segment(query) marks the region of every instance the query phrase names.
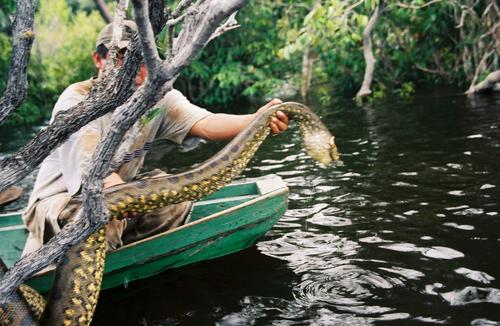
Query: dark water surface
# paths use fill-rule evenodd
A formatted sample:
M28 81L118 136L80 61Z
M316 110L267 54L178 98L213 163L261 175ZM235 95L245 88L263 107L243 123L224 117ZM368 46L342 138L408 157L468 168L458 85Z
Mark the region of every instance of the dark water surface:
M237 254L162 273L157 277L130 283L127 287L102 292L94 324L99 325L404 325L446 324L451 325L500 325L500 96L479 98L473 101L460 96L434 96L430 95L358 107L348 100L315 109L335 135L345 165L325 170L310 161L301 148L297 129L266 141L245 172L247 178L273 173L280 175L290 186L289 210L268 234L254 247ZM207 144L194 153L182 154L174 169L207 159L221 145ZM7 208L15 210L17 203Z

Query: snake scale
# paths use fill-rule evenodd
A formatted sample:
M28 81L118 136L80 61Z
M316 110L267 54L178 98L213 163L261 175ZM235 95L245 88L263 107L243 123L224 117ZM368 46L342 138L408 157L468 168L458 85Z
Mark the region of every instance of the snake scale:
M297 123L303 139L304 147L309 156L321 164L326 165L340 159L333 137L316 114L307 107L299 103L285 102L258 113L250 124L218 153L200 165L188 171L179 174L155 177L114 186L106 190L105 203L110 213L111 218L121 219L139 214L153 211L157 208L167 205L196 200L208 195L220 189L241 173L266 137L270 134L269 121L276 116L277 111L282 111ZM34 296L37 292L24 286L11 297L7 305L0 306L0 325L23 325L35 323L37 319L42 325L89 325L96 306L103 275L106 245L105 228L102 228L80 244L73 246L61 260L56 270L55 281L42 317L38 320L43 304L43 299Z

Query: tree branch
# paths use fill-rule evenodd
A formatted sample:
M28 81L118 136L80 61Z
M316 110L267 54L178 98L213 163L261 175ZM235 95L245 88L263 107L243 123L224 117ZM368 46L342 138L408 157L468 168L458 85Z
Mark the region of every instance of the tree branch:
M149 18L149 9L145 0L132 0L136 21L138 28L139 33L142 46L143 52L144 57L149 74L149 78L154 78L157 71L157 67L161 64L161 61L156 47L154 35Z
M109 12L108 8L105 3L104 0L94 0L95 3L99 12L106 23L110 23L112 22L112 18Z
M367 96L371 94L371 86L375 64L375 60L373 54L372 45L371 34L376 24L385 5L384 0L381 0L379 4L374 11L367 24L363 32L363 52L366 64L364 79L361 87L357 93L356 96L357 99Z
M468 95L469 95L494 89L497 83L500 83L500 70L496 70L488 75L483 81L475 85L471 85L469 89L464 93Z
M122 104L128 99L135 88L135 79L139 66L142 61L141 46L138 39L133 39L127 52L123 66L119 69L112 68L108 69L103 80L97 82L84 100L73 107L56 115L51 123L37 134L28 144L10 156L0 160L0 192L24 178L31 172L54 150L72 134L91 121L102 116ZM153 27L154 31L160 31L165 22L163 10L159 10L151 13L155 23ZM162 6L161 0L153 0L156 4Z
M0 303L5 302L9 295L29 276L60 258L68 247L81 241L107 222L102 205L102 178L109 173L110 162L116 149L128 128L145 112L170 90L181 69L190 63L206 44L223 19L246 4L247 0L212 0L201 4L187 17L176 44L176 54L163 62L153 79L147 79L146 83L135 92L126 103L115 111L112 124L108 132L99 144L93 157L95 163L84 178L83 191L85 203L84 209L73 222L68 224L44 246L30 255L24 257L11 268L0 281Z
M443 0L433 0L419 6L409 5L402 3L399 2L395 3L395 5L402 8L411 9L421 9L431 5L437 3L441 2Z
M177 18L182 12L183 11L191 5L195 0L181 0L174 11L173 10L172 16L173 18Z
M56 115L51 123L22 148L10 156L0 160L0 191L21 180L36 168L51 152L68 139L70 135L93 120L102 116L125 102L129 97L135 87L135 78L139 65L142 60L141 47L138 40L135 40L127 53L123 67L117 71L115 75L107 77L97 82L84 100L66 111L61 111Z
M236 18L237 11L230 15L224 24L217 28L216 30L212 35L209 40L210 41L233 29L240 27L240 26L237 21Z
M118 59L117 55L120 49L119 44L122 38L123 30L123 22L126 17L126 11L128 7L128 0L119 0L116 8L112 26L113 27L112 31L111 44L109 47L109 56L113 59L106 62L105 73L104 78L112 78L111 76L115 75L118 70Z
M486 62L491 55L495 53L495 51L494 49L488 52L485 52L483 56L477 66L473 78L469 87L469 89L475 85L480 73L486 69Z
M5 91L0 101L0 125L20 106L25 99L28 91L27 74L27 69L29 61L31 48L35 37L34 28L34 16L37 4L37 0L17 0L17 4L15 18L13 24L13 43L9 73Z

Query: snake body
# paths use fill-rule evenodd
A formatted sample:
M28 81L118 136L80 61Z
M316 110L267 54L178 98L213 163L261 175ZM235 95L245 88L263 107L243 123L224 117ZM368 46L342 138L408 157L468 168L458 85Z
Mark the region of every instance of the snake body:
M180 202L197 200L218 190L242 172L261 144L270 133L269 122L275 116L277 111L282 111L298 124L304 142L304 146L309 156L325 165L340 158L332 136L316 114L302 104L292 102L288 102L273 106L267 110L258 114L248 126L219 152L211 158L195 168L183 173L142 180L112 187L106 195L106 201L112 217L118 218L136 213L150 212L159 207Z
M167 205L200 199L220 189L241 173L264 140L270 133L269 123L278 111L282 111L298 124L303 139L305 151L315 160L325 165L340 159L333 137L315 113L301 103L287 102L272 107L257 114L251 123L219 152L211 158L195 168L179 174L156 177L114 186L106 190L105 203L112 218L121 219L143 213L152 212L157 208ZM62 259L56 271L55 282L42 318L42 324L55 325L88 325L93 316L102 280L106 250L105 227L94 233L86 241L71 248ZM18 316L27 314L26 309L17 311ZM5 323L5 325L11 325L16 323Z

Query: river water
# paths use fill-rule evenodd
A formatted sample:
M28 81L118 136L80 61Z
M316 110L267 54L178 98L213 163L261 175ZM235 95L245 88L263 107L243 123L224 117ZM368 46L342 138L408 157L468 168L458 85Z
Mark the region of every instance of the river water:
M282 177L290 186L289 209L269 233L254 247L237 254L165 272L156 277L131 283L125 288L103 291L94 321L95 325L425 325L437 324L458 325L500 325L500 96L479 97L473 100L461 96L425 94L406 100L389 100L371 105L357 106L350 100L340 100L327 106L314 105L324 122L335 134L344 165L326 170L312 162L301 149L298 131L293 129L282 135L269 138L247 168L244 176L253 177L274 173ZM194 153L180 154L175 166L169 166L173 156L162 160L159 167L175 169L206 159L219 148L219 144L205 144ZM23 203L8 205L3 211L18 209ZM3 144L1 150L8 151L12 145ZM32 180L24 183L28 190Z

